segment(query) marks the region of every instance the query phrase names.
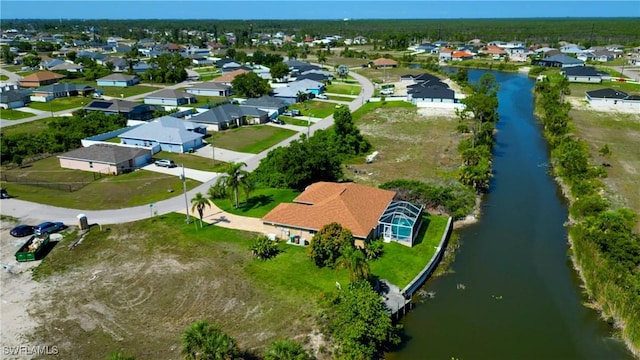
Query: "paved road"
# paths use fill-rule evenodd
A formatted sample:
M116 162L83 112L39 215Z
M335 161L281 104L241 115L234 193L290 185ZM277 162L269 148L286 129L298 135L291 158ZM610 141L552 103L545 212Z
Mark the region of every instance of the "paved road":
M8 80L4 80L1 82L7 83L11 83L18 84L20 79L21 79L21 76L7 70L0 68L0 74L6 75L9 79Z
M640 81L640 72L638 71L638 67L625 66L623 70L623 66L608 66L611 68L634 80L635 81Z
M4 199L0 201L0 213L17 218L24 222L35 223L41 221L62 221L68 225L77 224L77 215L82 213L86 215L90 223L105 224L123 223L147 218L154 214L164 214L172 212L186 212L187 202L198 192L206 193L209 188L217 179L217 175L187 193L186 200L184 194L152 204L154 206L144 205L128 208L105 210L93 210L71 209L39 204L18 199ZM222 149L216 149L216 158L226 156L232 157L237 156L241 157L247 165L247 170L252 171L256 169L261 159L265 157L271 149L281 146L286 146L294 140L300 138L301 134L299 133L256 155L232 152ZM349 105L350 111L355 111L360 107L373 95L374 89L373 84L367 79L359 74L351 73L354 78L360 82L362 89L360 94ZM325 129L332 125L333 121L332 115L314 122L309 130L311 134L319 129ZM177 84L171 87L185 86L182 84ZM209 153L204 155L212 155L209 146ZM225 154L224 151L230 152Z

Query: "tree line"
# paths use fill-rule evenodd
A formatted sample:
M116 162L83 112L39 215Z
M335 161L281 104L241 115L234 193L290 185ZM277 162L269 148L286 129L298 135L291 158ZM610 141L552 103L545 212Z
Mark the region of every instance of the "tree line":
M569 230L572 246L572 255L583 276L589 296L597 302L604 316L621 328L622 337L636 349L640 349L640 239L633 229L638 219L637 214L630 209L614 207L603 195L604 185L601 179L607 175L604 168L592 165L587 145L575 135L569 114L570 105L564 101L564 96L569 92L566 78L559 81L548 80L537 83L535 89L538 107L541 111L540 121L544 127L544 133L551 147L552 171L569 188L570 211L571 219ZM602 147L600 153L610 153L609 147Z

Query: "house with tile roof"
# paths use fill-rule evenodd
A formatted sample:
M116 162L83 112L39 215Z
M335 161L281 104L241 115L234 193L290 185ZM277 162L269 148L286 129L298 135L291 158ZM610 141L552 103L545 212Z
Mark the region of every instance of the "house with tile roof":
M383 68L394 68L398 66L398 62L392 59L384 58L378 58L373 61L373 66L378 69Z
M118 73L114 73L98 79L97 80L97 85L100 86L126 87L132 86L139 83L140 81L139 77L135 75L129 75Z
M354 183L317 182L308 186L292 203L281 203L261 219L267 231L277 234L284 238L295 236L310 240L316 232L326 225L335 222L350 230L356 240L354 245L362 247L366 241L380 237L384 237L386 241L397 241L410 246L417 235L422 222L422 207L410 204L410 211L402 210L406 204L394 201L396 192Z
M229 97L231 94L231 86L222 83L214 82L204 82L190 86L184 90L190 94L201 96Z
M95 172L106 174L117 175L148 164L151 160L151 151L147 149L143 149L136 147L128 147L111 144L95 144L88 147L82 147L57 156L58 157L62 168Z
M28 75L24 77L20 81L20 87L38 87L52 84L56 83L60 80L65 78L65 76L60 74L49 71L41 71Z
M203 143L202 139L206 134L206 126L189 121L185 121L171 116L164 116L151 121L134 127L130 130L118 135L122 144L153 148L155 153L159 151L164 151L178 153L183 153L202 147Z
M228 104L224 104L198 114L191 116L190 121L207 126L207 130L218 131L225 130L232 124L239 126L250 124L262 124L268 122L268 113L255 107L249 106Z
M173 89L165 89L152 93L144 97L144 103L147 104L159 105L168 106L182 106L180 105L195 103L196 99L195 95L185 92Z
M451 55L451 59L454 61L460 61L473 59L474 57L473 55L465 51L453 51Z
M245 74L251 72L248 70L242 69L238 69L227 73L219 77L213 79L212 82L213 82L230 86L232 86L232 82L235 78L237 76L241 74Z

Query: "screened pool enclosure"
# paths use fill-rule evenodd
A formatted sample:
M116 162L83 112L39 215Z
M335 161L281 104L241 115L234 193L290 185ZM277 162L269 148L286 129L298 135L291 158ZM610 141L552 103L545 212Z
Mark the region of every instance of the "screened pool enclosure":
M424 207L413 204L409 202L401 201L392 201L381 216L378 221L377 233L382 236L385 242L395 241L411 247L418 234L422 223L422 211Z

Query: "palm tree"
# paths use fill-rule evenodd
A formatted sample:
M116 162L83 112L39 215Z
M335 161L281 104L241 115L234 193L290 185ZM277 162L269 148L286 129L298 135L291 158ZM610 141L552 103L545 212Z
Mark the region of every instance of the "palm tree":
M182 351L186 359L192 360L209 359L217 359L224 360L237 358L240 354L239 347L234 339L220 330L219 326L209 324L205 321L198 321L193 324L183 333L182 338L183 347Z
M196 209L198 211L200 220L201 228L203 225L203 212L205 208L206 207L211 205L211 203L209 199L202 194L202 193L199 192L195 194L195 196L191 199L192 207L191 209L193 213Z
M224 174L217 181L215 186L220 186L226 190L231 195L233 195L233 200L237 209L239 206L239 187L241 186L246 189L250 188L249 186L248 177L249 173L241 168L248 166L243 162L232 162L228 164Z
M352 246L345 246L341 251L341 256L336 261L336 270L345 269L349 272L349 278L351 283L355 283L356 281L369 278L370 273L370 269L365 256L362 251Z
M308 352L304 349L302 345L296 342L289 340L280 340L274 342L270 344L266 351L264 355L264 360L310 360L311 358Z

